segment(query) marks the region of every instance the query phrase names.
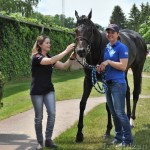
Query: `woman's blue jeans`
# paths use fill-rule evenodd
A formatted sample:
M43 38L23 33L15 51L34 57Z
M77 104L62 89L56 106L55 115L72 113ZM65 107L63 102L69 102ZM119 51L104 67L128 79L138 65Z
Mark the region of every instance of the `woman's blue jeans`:
M52 136L55 120L55 93L52 91L47 94L43 95L31 95L31 97L35 113L35 128L37 140L40 143L42 143L43 141L42 124L43 114L43 105L45 104L47 112L48 117L47 118L47 123L45 135L46 140L50 140Z
M107 103L113 118L115 129L115 139L123 143L127 143L128 144L133 142L133 138L132 136L131 129L130 125L129 120L125 112L125 100L127 87L126 83L120 83L112 82L114 83L108 84L108 87L106 89L106 97Z

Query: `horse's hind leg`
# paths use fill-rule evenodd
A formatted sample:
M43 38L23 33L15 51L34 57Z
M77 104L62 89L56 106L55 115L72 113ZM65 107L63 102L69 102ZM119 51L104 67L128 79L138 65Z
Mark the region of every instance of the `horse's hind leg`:
M83 127L83 122L84 112L86 105L87 100L91 92L92 86L93 85L89 83L88 79L85 78L84 81L84 85L83 94L82 98L80 102L80 111L78 125L78 129L76 137L76 142L82 142L83 140L83 135L82 131Z
M127 76L128 70L125 75L125 78L127 85L126 100L126 105L127 115L130 121L131 114L131 110L130 99L130 88L128 82Z
M108 119L107 125L107 129L105 133L103 138L105 139L109 137L110 136L110 132L113 126L112 127L112 123L111 114L108 106L106 102L107 117Z
M140 92L141 94L141 89L142 75L143 66L138 66L133 68L132 67L133 75L134 83L133 98L133 106L131 115L130 122L131 127L135 127L134 119L135 120L136 118L136 114L135 116L136 110L136 108L139 97Z

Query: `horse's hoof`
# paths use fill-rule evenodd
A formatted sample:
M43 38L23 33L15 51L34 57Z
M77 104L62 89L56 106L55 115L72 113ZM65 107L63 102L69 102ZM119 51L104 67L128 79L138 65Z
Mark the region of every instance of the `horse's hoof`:
M130 120L130 124L131 128L134 128L135 126L135 122L131 117Z
M110 137L110 133L106 132L103 137L104 140L109 138Z
M76 136L76 142L79 143L83 142L83 134L81 132L79 135L79 132Z

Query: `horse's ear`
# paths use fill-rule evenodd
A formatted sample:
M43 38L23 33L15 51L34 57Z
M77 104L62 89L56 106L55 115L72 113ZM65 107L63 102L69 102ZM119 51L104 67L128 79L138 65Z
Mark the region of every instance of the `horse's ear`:
M75 15L78 21L79 16L77 11L75 9Z
M90 20L92 16L92 8L90 12L88 15L88 19Z

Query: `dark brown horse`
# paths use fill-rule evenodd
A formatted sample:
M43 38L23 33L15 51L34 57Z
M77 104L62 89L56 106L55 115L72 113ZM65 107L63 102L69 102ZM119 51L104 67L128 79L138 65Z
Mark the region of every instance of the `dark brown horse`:
M82 142L83 140L83 135L82 131L83 127L83 122L84 112L86 105L87 100L90 94L92 87L93 87L91 73L91 66L95 66L103 61L104 49L106 45L108 42L105 32L100 32L91 20L92 14L92 10L88 15L88 16L83 15L79 17L77 11L75 11L75 15L77 19L76 28L76 46L75 50L78 55L84 60L82 64L84 68L85 75L84 80L84 88L82 98L80 102L80 110L78 126L78 130L76 138L76 142ZM121 42L128 46L129 52L128 66L126 70L127 91L126 95L127 113L128 117L132 120L135 120L135 114L137 102L139 98L139 95L141 91L141 85L142 79L141 75L142 73L143 67L146 57L147 52L147 48L145 43L143 39L137 32L125 29L120 31L119 35ZM133 105L132 112L131 114L130 101L130 89L128 83L127 76L127 72L130 67L133 73L134 84L133 99ZM111 115L106 102L106 108L108 115L108 120L107 129L105 135L106 138L110 135L110 131L112 128ZM102 80L102 79L101 75L97 74L97 79Z

